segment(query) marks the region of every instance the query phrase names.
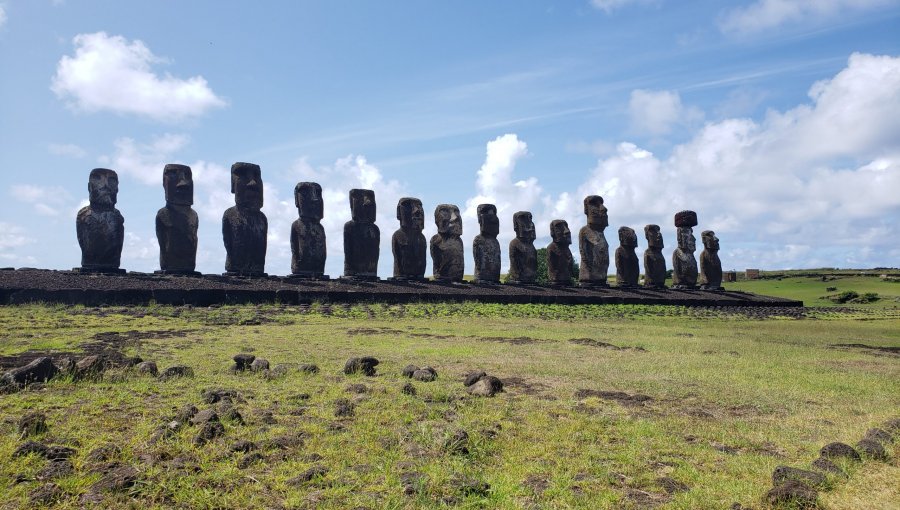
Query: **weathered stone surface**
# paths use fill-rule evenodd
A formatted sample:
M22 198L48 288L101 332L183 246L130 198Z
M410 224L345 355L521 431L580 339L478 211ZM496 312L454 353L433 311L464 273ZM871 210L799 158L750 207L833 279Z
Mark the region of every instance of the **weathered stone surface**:
M406 366L405 366L401 373L404 377L411 378L414 372L420 369L419 368L419 367L415 365L410 364Z
M462 231L462 222L458 206L450 204L441 204L436 207L434 217L438 232L430 239L430 250L433 267L434 280L457 282L463 280L464 272L464 259L463 244L460 238Z
M29 499L31 503L37 506L48 506L53 504L62 498L64 494L63 490L55 483L46 483L36 488L29 493Z
M186 366L173 366L166 369L158 376L159 380L164 381L176 378L183 377L193 377L194 373L192 369Z
M400 223L400 228L392 235L392 252L394 259L393 278L400 280L423 280L426 269L426 263L427 241L422 232L424 228L424 209L420 199L405 196L398 201L397 210L397 218Z
M121 449L118 445L111 443L106 443L95 448L89 452L85 459L90 462L107 462L118 458L122 453Z
M48 449L47 445L33 441L26 441L18 446L13 452L12 457L21 457L33 453L42 456L46 456Z
M697 289L698 267L694 254L696 247L692 226L696 226L696 214L692 211L681 211L674 216L677 229L677 240L678 246L673 253L673 287L677 289Z
M359 279L377 279L377 269L380 246L380 229L375 225L376 211L375 191L362 189L352 189L349 194L352 219L345 224L343 233L344 249L344 277Z
M419 369L413 372L411 376L412 379L423 382L429 382L433 381L437 379L437 374L436 370L431 367L424 367L421 369Z
M811 463L812 467L821 471L830 473L835 474L841 476L846 476L846 473L838 466L833 462L827 458L823 457L819 457Z
M493 376L487 375L482 377L475 383L468 387L468 393L477 396L492 397L497 393L503 391L503 384L501 380Z
M552 241L547 248L547 256L548 280L551 285L566 286L572 285L572 270L574 261L573 256L569 247L571 244L571 234L567 222L563 220L553 220L550 225Z
M415 387L412 383L408 382L401 387L401 393L412 396L414 396L418 393Z
M250 365L250 369L257 372L262 371L269 370L270 366L269 361L265 359L260 358L256 358Z
M209 422L219 422L219 417L215 410L211 409L206 409L196 413L190 420L191 425L196 426L205 424Z
M345 399L340 399L335 402L334 416L339 417L352 417L355 413L355 404Z
M145 361L140 363L136 366L136 370L142 374L147 374L155 377L158 376L158 369L156 363L151 361Z
M217 421L208 421L203 425L198 433L193 440L193 443L198 446L201 446L223 435L225 431L223 425Z
M314 374L319 372L319 368L316 364L312 364L306 363L308 364L301 364L298 366L298 370L305 373L310 374Z
M59 459L48 462L36 475L36 479L41 480L49 480L61 478L69 475L74 472L74 467L71 461L67 459Z
M664 246L662 234L658 225L650 224L644 227L645 236L648 242L648 246L644 253L644 275L645 279L644 283L645 287L662 289L665 288L666 274L667 272L665 258L662 253Z
M93 484L89 492L97 493L108 492L116 492L123 491L134 485L138 478L139 474L138 470L131 466L123 465L108 472L99 480Z
M888 460L888 455L886 450L881 443L873 439L864 438L856 443L856 450L864 456L872 459L884 461Z
M626 226L619 228L618 233L620 244L615 253L616 277L617 286L622 287L637 287L640 274L639 260L635 252L637 245L637 236L634 230Z
M190 207L193 203L193 184L191 167L185 165L175 164L167 164L163 171L163 182L166 204L156 215L156 232L160 253L160 268L162 272L188 274L195 272L198 239L198 214Z
M290 241L292 253L292 261L291 268L294 275L314 278L323 276L327 253L326 236L324 228L321 224L324 215L324 211L321 186L317 183L311 182L300 182L295 187L294 192L295 204L298 210L299 218L293 222L291 230Z
M800 509L812 509L817 508L817 491L799 480L790 480L773 488L766 494L765 499L768 504L774 506L785 505L789 505L793 508Z
M78 211L76 219L76 229L78 241L82 252L81 270L86 271L111 272L123 272L119 269L124 236L124 218L115 207L119 185L117 173L111 169L95 168L90 173L88 187L90 204Z
M495 204L480 204L477 208L477 212L480 229L480 233L473 239L473 254L475 265L474 277L476 283L489 284L500 283L501 257L500 247L497 237L499 233L499 220Z
M251 452L242 457L237 464L238 469L245 469L266 459L261 453L257 452Z
M607 286L607 277L609 266L609 247L603 231L608 225L608 212L604 204L603 198L597 195L591 195L584 198L584 212L587 218L587 225L581 228L579 232L579 249L580 253L579 282L585 285L602 287Z
M790 480L798 480L812 487L818 487L823 485L826 480L825 476L817 472L786 466L777 466L773 472L772 477L773 486L779 485Z
M376 372L376 367L380 361L373 357L358 357L349 359L345 364L344 373L348 375L355 373L362 373L367 376L374 376Z
M24 366L11 369L0 378L0 382L11 385L20 387L30 383L47 381L54 377L58 373L58 369L53 363L50 357L41 357L36 359Z
M199 412L197 407L192 404L186 404L180 408L176 414L174 421L180 424L185 424L191 421L192 418Z
M295 486L308 484L327 475L328 469L321 465L316 465L311 467L297 476L287 480L287 485Z
M508 274L509 283L516 284L531 284L535 282L537 271L537 259L536 250L533 244L536 237L535 227L530 212L520 211L513 214L513 220L516 237L511 241L509 246L510 268Z
M238 371L243 371L250 370L251 365L256 358L255 355L246 353L241 353L236 355L232 358L235 364L233 368Z
M832 442L822 447L820 451L820 456L828 459L845 458L852 460L860 460L861 458L858 452L852 446L839 442Z
M24 415L20 418L17 424L17 429L21 436L24 437L46 433L49 429L46 422L46 417L43 413L37 412L32 412Z
M108 366L108 362L105 357L97 355L89 355L81 359L77 362L73 373L74 379L79 380L87 379L92 380L100 379L104 371Z
M268 223L265 214L260 211L263 205L263 184L260 167L254 164L239 162L232 165L231 172L231 191L235 196L235 206L226 210L223 216L222 229L226 253L226 274L253 276L264 276Z
M704 245L704 249L700 256L700 271L699 282L703 290L722 290L722 269L721 262L718 255L719 249L719 240L711 229L701 232L701 238Z
M872 428L867 430L864 436L864 439L869 439L874 440L884 445L890 444L894 442L893 436L888 432L880 428Z
M474 371L467 374L464 380L464 386L468 387L474 384L479 380L487 375L487 373L483 371Z

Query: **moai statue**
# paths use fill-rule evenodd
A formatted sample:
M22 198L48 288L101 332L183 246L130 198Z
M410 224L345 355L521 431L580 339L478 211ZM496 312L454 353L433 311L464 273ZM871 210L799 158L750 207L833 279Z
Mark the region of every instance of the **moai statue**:
M458 206L449 204L441 204L436 207L434 215L438 233L433 236L430 241L430 251L432 259L434 279L440 281L459 282L463 281L464 271L464 257L463 244L460 238L462 231L462 223Z
M321 223L324 214L323 210L322 189L318 183L310 182L300 182L295 187L294 191L295 205L298 210L299 218L293 222L291 229L290 240L292 255L292 276L300 278L313 279L329 279L324 273L327 252L325 231Z
M405 281L420 281L425 280L427 241L423 234L424 224L424 209L420 199L408 197L399 199L397 206L397 218L400 222L400 228L392 235L392 251L394 259L394 268L392 280Z
M677 240L678 246L673 253L673 287L677 289L697 289L698 267L694 254L695 248L695 239L691 228L697 225L697 217L694 211L682 211L675 214L675 225L677 229Z
M124 218L116 208L118 188L118 178L115 171L102 168L95 168L90 172L88 185L89 195L89 205L78 211L76 218L76 231L79 244L82 252L81 267L75 269L82 272L125 273L125 270L119 268L124 238Z
M345 261L344 266L344 277L348 279L378 281L377 270L380 246L380 229L375 225L376 213L376 204L374 191L363 189L351 189L349 195L351 210L351 220L345 223L343 236Z
M476 283L485 284L498 284L500 279L501 263L500 247L497 238L499 231L499 220L495 204L480 204L477 208L477 214L481 233L473 239L473 253L475 264L474 278Z
M722 269L721 262L718 255L719 247L719 240L713 231L707 230L701 233L701 238L704 245L704 249L700 256L700 280L701 288L705 290L725 290L722 286Z
M547 258L548 278L550 285L564 286L568 286L572 285L572 269L574 261L573 256L569 247L571 244L571 233L566 221L562 220L553 220L550 225L552 241L547 248Z
M535 226L532 220L532 213L520 210L513 215L513 219L516 236L510 243L509 247L510 267L508 275L509 284L531 284L535 283L537 271L537 256L533 243L536 238Z
M189 166L177 164L167 164L163 171L163 182L166 204L156 215L156 234L160 251L160 270L156 273L167 274L199 275L195 270L198 239L198 214L190 207L193 203L193 187L192 172Z
M648 245L644 253L644 286L649 288L666 289L665 282L667 272L665 258L662 253L664 246L662 234L658 225L652 224L645 226L644 230Z
M619 287L637 287L640 271L638 258L635 252L637 245L637 237L635 231L627 226L619 227L618 233L620 244L615 253L616 277L616 282Z
M260 167L251 163L238 162L231 166L231 191L234 195L236 205L226 210L223 216L222 226L223 238L226 251L225 275L238 276L266 276L264 270L267 245L267 235L268 223L265 214L260 211L263 205L263 184Z
M579 271L579 285L587 287L608 287L607 276L609 265L609 247L603 231L608 225L607 209L603 204L603 198L596 195L590 195L583 200L584 212L587 217L587 225L581 228L579 234L579 249L581 257Z

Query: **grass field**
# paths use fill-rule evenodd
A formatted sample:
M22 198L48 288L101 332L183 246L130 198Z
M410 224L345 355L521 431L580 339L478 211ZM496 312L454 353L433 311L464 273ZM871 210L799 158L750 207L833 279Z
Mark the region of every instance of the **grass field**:
M46 415L49 430L29 439L75 448L70 471L57 478L57 508L82 508L87 494L98 508L627 508L722 509L735 503L759 509L776 465L808 468L821 446L832 441L855 442L868 429L900 415L900 356L893 352L862 348L834 348L833 344L863 344L873 347L900 347L900 308L880 304L843 312L810 311L805 319L758 318L709 310L668 307L447 304L280 307L276 306L95 308L50 306L0 307L0 354L7 365L25 351L117 351L157 362L160 369L181 363L194 369L194 377L162 381L119 368L108 371L102 381L53 380L47 385L0 397L0 508L33 508L33 493L48 482L47 461L37 455L11 456L23 440L15 427L20 415L38 410ZM830 477L819 499L824 508L896 508L900 497L900 448L894 443L890 461L843 464L850 479ZM153 434L187 404L219 410L225 434L200 447L191 443L200 426L187 426L154 443ZM279 377L230 370L232 355L247 351L274 364L316 363L321 371L313 374L291 369ZM469 396L461 382L466 372L482 369L504 380L506 391L491 398ZM226 418L228 405L204 403L201 391L213 388L233 389L240 395L234 404L245 424ZM136 482L122 490L99 491L94 484L123 464L135 468ZM434 382L412 382L417 394L406 394L401 370L409 363L434 367L440 375ZM381 360L376 377L342 374L345 360L370 355ZM110 442L121 448L106 459L95 459L91 451ZM242 440L256 447L250 454L230 450ZM791 285L785 281L746 282L752 285ZM336 408L352 408L352 416L336 416Z
M788 276L778 279L742 280L724 285L730 290L741 290L761 294L802 300L805 306L844 306L824 298L845 291L853 291L859 294L876 293L880 298L876 301L865 305L869 308L900 308L900 276L886 281L876 276L826 275L824 282L821 276Z

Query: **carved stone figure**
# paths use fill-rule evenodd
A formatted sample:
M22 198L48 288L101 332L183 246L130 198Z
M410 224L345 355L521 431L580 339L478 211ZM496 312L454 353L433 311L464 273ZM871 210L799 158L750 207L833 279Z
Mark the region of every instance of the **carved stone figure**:
M318 183L310 182L300 182L295 187L294 191L295 205L298 210L299 218L293 222L291 229L290 242L292 254L292 276L303 278L320 279L328 279L324 273L327 251L325 231L320 222L324 215L323 211L322 188Z
M644 231L648 246L644 253L644 272L645 278L644 283L645 287L662 289L666 288L665 283L667 272L665 258L662 253L664 246L663 239L659 225L651 224L645 226Z
M351 220L344 224L344 252L345 256L344 271L344 277L359 280L377 280L377 269L380 247L380 229L375 225L376 213L376 204L374 191L362 189L351 189L349 195L351 210Z
M160 251L160 274L200 274L195 271L198 240L198 214L190 207L193 203L193 188L192 172L189 166L177 164L167 164L163 171L163 182L166 204L156 215L156 234Z
M627 226L619 227L618 233L620 244L615 253L616 275L616 279L618 287L633 287L637 286L640 272L638 258L635 252L637 245L637 237L635 231Z
M264 268L267 245L267 235L268 223L265 214L260 211L263 205L263 184L260 167L251 163L238 162L231 166L231 191L234 195L236 205L226 210L223 216L222 226L223 238L226 251L225 275L256 276L265 276Z
M520 211L513 214L513 219L516 236L510 243L509 247L510 267L508 275L509 282L513 284L533 284L536 278L537 270L537 256L533 243L536 238L535 228L531 212Z
M553 220L550 225L552 241L547 248L547 256L548 280L551 285L566 286L572 285L572 278L573 256L569 247L571 244L571 233L566 221L562 220Z
M434 215L438 233L433 236L430 241L430 250L433 266L433 272L435 280L457 282L463 281L464 271L464 259L463 244L460 238L462 231L462 222L458 206L450 204L441 204L436 207Z
M675 214L675 225L677 229L677 238L678 246L673 253L673 287L677 289L697 289L698 269L694 254L695 250L695 238L692 232L692 227L697 225L696 213L692 211L682 211Z
M80 272L97 272L124 273L124 270L119 268L124 238L124 219L120 212L114 207L117 201L118 179L116 172L110 169L96 168L90 172L88 185L89 195L89 205L78 211L76 218L76 232L82 255Z
M473 255L475 263L474 276L476 283L487 284L495 284L500 282L501 260L500 247L497 238L499 231L499 220L495 204L480 204L477 208L477 214L481 233L473 239Z
M420 281L425 279L427 243L425 237L422 232L424 228L424 209L420 199L408 197L399 199L397 206L397 218L400 222L400 228L392 235L392 251L394 258L393 280L402 280Z
M722 269L721 262L718 255L719 247L719 240L713 231L707 230L701 233L701 238L704 245L704 249L700 256L700 280L701 288L705 290L724 290L722 286Z
M608 225L608 218L607 209L603 204L603 198L596 195L590 195L583 200L584 212L587 217L587 225L581 228L579 234L579 249L581 257L579 271L579 283L583 286L608 287L607 276L609 265L609 247L603 231Z

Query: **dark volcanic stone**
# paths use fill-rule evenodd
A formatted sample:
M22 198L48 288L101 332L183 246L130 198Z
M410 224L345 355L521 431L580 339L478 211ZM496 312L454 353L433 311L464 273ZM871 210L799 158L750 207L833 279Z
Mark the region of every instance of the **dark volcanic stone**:
M73 448L55 445L48 447L44 455L48 460L54 460L67 459L75 455L78 452Z
M298 368L299 371L310 374L314 374L319 372L319 367L315 364L301 364Z
M686 484L667 476L665 477L661 477L656 480L659 485L669 494L673 494L681 492L686 492L690 490L690 487Z
M401 387L401 391L402 393L407 395L414 396L418 393L415 387L412 383L408 382Z
M520 211L513 214L513 220L516 237L510 241L508 252L509 252L510 266L508 273L508 278L510 282L522 284L533 284L536 278L537 270L537 259L536 250L533 244L536 237L532 214L526 211Z
M231 445L228 449L232 452L238 452L247 453L257 449L257 445L253 442L245 440L241 440Z
M821 471L830 473L835 474L841 476L846 476L846 473L839 467L835 463L828 459L823 457L819 457L811 463L812 467Z
M118 177L115 171L102 168L95 168L90 172L88 185L89 191L89 204L78 211L76 218L76 234L82 254L81 261L81 269L87 271L103 271L118 272L124 239L124 219L120 212L114 207L117 201L118 185Z
M47 381L54 377L58 372L58 368L54 365L50 357L41 357L36 359L24 366L12 369L3 374L0 382L20 387L30 383Z
M255 355L243 353L234 356L233 359L235 363L234 368L235 370L242 371L249 370L251 365L255 359Z
M49 428L46 422L46 416L42 413L36 412L32 412L21 417L18 423L18 432L24 437L41 434L47 432Z
M428 476L421 473L402 473L400 476L400 481L403 487L404 494L409 495L416 494L422 492L426 485L428 480Z
M349 198L351 209L351 220L345 223L343 233L344 255L344 276L351 278L377 278L377 270L380 246L380 229L375 225L376 213L376 204L374 191L363 189L350 189Z
M618 233L620 244L615 253L616 279L618 287L637 287L640 275L639 259L635 252L637 245L637 236L634 230L626 226L619 228Z
M368 387L363 384L352 384L347 386L346 391L350 393L358 394L362 394L368 392Z
M477 214L479 222L480 232L473 240L473 256L475 263L474 278L477 283L495 284L500 282L501 262L501 251L497 236L499 232L499 220L495 204L479 204L477 208Z
M175 417L174 421L184 424L188 423L198 412L197 407L191 404L186 404L180 408Z
M311 467L297 476L292 478L287 481L288 485L303 485L311 482L318 478L321 478L327 475L328 471L326 467L320 465L316 465Z
M460 238L462 231L462 222L459 209L456 205L448 204L440 204L435 208L434 217L438 232L432 237L429 244L433 268L433 273L436 280L449 281L462 281L464 274L464 257L463 244Z
M194 373L192 369L188 367L184 366L173 366L164 370L159 376L159 380L164 381L176 378L185 377L193 377Z
M163 186L165 191L166 205L158 211L155 222L157 239L160 252L160 269L165 272L178 273L193 273L196 265L198 215L192 208L194 187L191 168L185 165L175 164L167 164L163 170Z
M253 371L262 371L269 370L270 365L268 360L260 358L256 358L250 365L250 369Z
M420 199L408 197L404 197L399 200L397 207L397 215L401 227L392 235L392 253L394 257L394 264L393 277L399 279L420 280L424 278L426 267L427 242L422 232L424 225L424 210Z
M374 376L376 372L376 367L380 361L373 357L360 357L358 358L352 358L347 361L344 368L344 373L348 375L356 373L362 373L368 376Z
M44 444L32 441L27 441L17 447L14 451L11 457L21 457L33 453L41 456L45 456L49 448Z
M139 473L134 467L128 465L124 465L113 469L105 474L102 478L92 485L90 491L95 493L108 492L120 492L134 485L137 480Z
M204 424L192 442L197 446L201 446L214 439L224 434L225 431L223 425L217 421L209 421Z
M664 246L663 240L659 225L649 224L644 227L645 237L648 242L648 246L644 253L643 262L644 260L645 287L661 289L665 288L666 272L666 262L661 250Z
M888 444L893 443L894 439L892 435L886 431L882 429L878 428L874 428L867 430L863 439L870 439L878 442L884 445Z
M424 368L417 370L411 375L414 380L425 382L429 382L433 381L437 379L437 371L430 367L424 367Z
M81 380L85 379L90 380L95 380L101 378L103 371L107 368L108 363L105 357L97 355L91 355L83 358L76 363L75 369L73 375L76 380Z
M468 387L474 384L483 377L487 375L485 371L473 371L466 375L464 382L464 386Z
M85 459L90 462L107 462L115 459L121 455L121 448L115 444L111 443L105 444L95 448L89 452Z
M415 365L410 364L406 366L405 366L403 370L402 369L402 374L404 377L411 378L416 370L419 370L419 367Z
M548 280L551 285L569 286L572 282L572 270L574 263L573 256L569 247L571 243L571 234L566 220L553 220L550 225L552 241L547 248L547 258ZM608 253L607 255L607 266L608 264Z
M154 377L158 376L158 369L156 363L151 361L144 361L136 365L136 371L142 374L146 374L150 375Z
M48 480L60 478L70 475L74 472L74 468L71 462L67 459L58 459L50 462L36 474L36 478L39 480Z
M847 458L853 460L860 460L861 458L858 452L850 446L844 443L837 442L833 442L824 446L820 451L820 455L825 458L831 459L840 458Z
M474 384L468 387L467 392L476 396L493 397L496 393L503 391L503 384L501 380L493 376L484 376Z
M264 275L265 258L267 247L267 236L268 224L266 216L260 209L263 205L263 184L260 167L251 163L238 162L231 166L231 189L235 196L235 206L225 210L222 221L222 231L226 254L225 270L230 273L250 275Z
M487 496L490 490L490 485L486 482L477 479L472 477L464 476L453 478L451 483L456 487L458 491L464 495Z
M890 433L895 435L900 434L900 418L895 418L889 420L883 424L883 428Z
M237 467L240 469L245 469L256 463L264 460L265 458L261 453L257 452L251 452L242 457L238 462Z
M774 506L789 505L793 508L800 509L812 509L817 508L817 491L800 481L794 480L790 480L773 488L766 494L765 499L767 503Z
M197 426L198 425L202 425L208 422L218 422L219 418L217 414L214 410L210 409L206 409L195 414L190 420L191 425Z
M824 484L826 480L825 476L820 473L786 466L777 466L773 472L772 476L773 486L777 486L790 480L798 480L812 487L820 487Z
M202 390L201 396L206 404L211 404L224 401L230 402L231 401L239 400L239 395L238 390L217 388L210 389Z
M355 415L355 405L351 402L345 399L340 399L335 402L335 408L334 415L337 417L349 417Z
M54 483L47 483L38 487L29 493L29 499L32 504L39 506L47 506L51 505L63 497L63 492L61 488Z
M299 218L293 222L291 229L290 240L292 255L292 262L291 266L293 274L310 277L321 277L324 273L327 249L325 231L320 221L323 217L322 189L318 183L310 182L301 182L296 185L294 190L295 204L298 210Z
M864 456L877 460L885 461L888 460L888 455L883 445L879 442L873 439L865 439L865 438L856 443L856 449Z

